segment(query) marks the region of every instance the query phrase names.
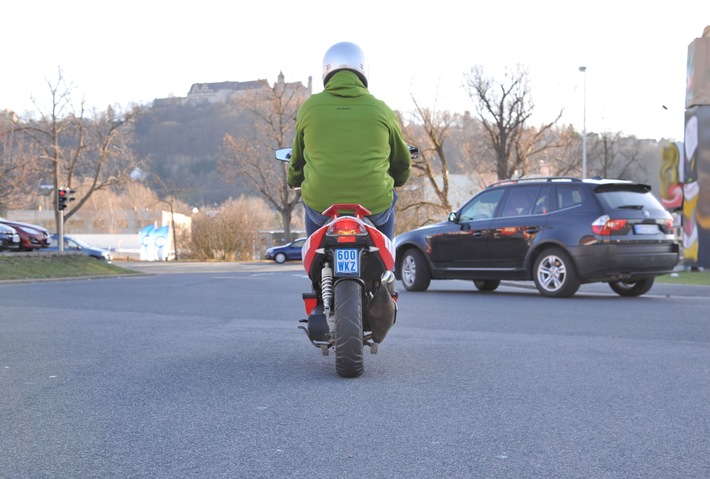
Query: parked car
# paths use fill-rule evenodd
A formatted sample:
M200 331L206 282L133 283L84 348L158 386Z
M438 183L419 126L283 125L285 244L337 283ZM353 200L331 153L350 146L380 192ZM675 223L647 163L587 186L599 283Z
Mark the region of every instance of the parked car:
M65 234L63 238L64 245L63 252L69 252L82 253L93 258L111 263L112 261L112 257L109 251L105 249L91 246L79 239ZM58 239L58 235L52 233L50 241L50 246L42 251L59 251Z
M50 235L48 230L41 226L17 221L13 221L0 217L0 224L4 224L15 229L20 237L20 251L31 251L38 250L49 246L49 239Z
M287 261L298 261L302 260L302 254L301 249L307 238L299 238L288 244L267 249L264 257L268 260L273 260L278 263L283 263Z
M541 294L550 297L569 297L574 295L582 283L607 282L613 291L622 296L638 296L650 291L656 276L670 273L679 262L679 246L674 234L672 217L652 194L650 186L628 181L553 177L500 181L481 191L443 222L419 228L395 237L396 275L408 291L425 291L433 279L469 279L481 291L493 291L505 280L533 281Z
M19 250L20 246L20 237L16 230L9 226L0 223L0 251L8 251Z

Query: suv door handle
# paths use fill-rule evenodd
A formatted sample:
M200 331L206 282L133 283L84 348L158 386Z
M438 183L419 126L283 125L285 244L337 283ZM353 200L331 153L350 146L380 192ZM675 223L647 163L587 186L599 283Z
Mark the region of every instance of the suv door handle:
M525 230L526 234L535 234L539 232L541 228L537 227L530 227Z
M483 231L477 230L471 233L473 237L482 237L483 235Z

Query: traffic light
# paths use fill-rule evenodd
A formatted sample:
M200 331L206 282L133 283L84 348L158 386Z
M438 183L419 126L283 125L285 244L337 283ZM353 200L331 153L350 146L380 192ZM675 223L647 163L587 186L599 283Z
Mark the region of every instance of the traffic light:
M60 211L65 209L67 205L66 206L67 200L67 191L64 189L59 189L58 192L58 208Z
M75 190L63 188L59 188L58 191L58 210L62 211L67 207L67 203L74 200L76 198L69 196L75 192Z

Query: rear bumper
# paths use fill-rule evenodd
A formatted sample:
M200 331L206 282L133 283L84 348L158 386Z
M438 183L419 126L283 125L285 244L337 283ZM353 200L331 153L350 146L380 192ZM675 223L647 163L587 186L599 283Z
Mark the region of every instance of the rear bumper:
M630 280L656 276L670 273L679 263L679 246L674 243L660 243L656 244L625 244L621 245L609 244L599 244L579 247L571 251L577 268L578 275L583 282Z

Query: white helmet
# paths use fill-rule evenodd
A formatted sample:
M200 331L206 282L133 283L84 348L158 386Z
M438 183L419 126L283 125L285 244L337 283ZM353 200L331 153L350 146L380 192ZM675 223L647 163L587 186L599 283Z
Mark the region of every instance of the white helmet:
M323 61L323 82L324 86L336 71L345 70L351 71L357 74L366 87L368 86L365 58L363 50L354 43L346 42L340 42L329 48L325 54Z

